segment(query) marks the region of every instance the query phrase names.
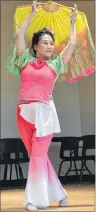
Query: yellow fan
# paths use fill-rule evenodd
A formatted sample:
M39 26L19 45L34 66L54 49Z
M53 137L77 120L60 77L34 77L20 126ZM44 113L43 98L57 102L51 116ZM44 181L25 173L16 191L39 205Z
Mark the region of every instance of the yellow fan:
M52 56L56 57L65 47L67 43L70 36L70 22L71 8L68 7L57 3L52 1L49 1L45 3L41 3L41 5L38 5L38 12L34 17L26 33L27 44L30 49L31 45L33 33L38 31L46 27L47 27L51 28L54 32L55 36L55 48L54 55ZM83 12L79 11L78 12L76 22L76 30L77 34L76 41L76 46L74 51L69 61L64 67L64 73L62 76L63 79L67 81L74 81L78 80L80 76L86 76L94 72L94 65L95 61L94 58L95 54L94 51L94 47L89 28L86 16ZM18 7L17 6L14 16L14 32L16 32L21 25L31 13L32 11L32 5L23 5ZM16 66L15 68L14 63L16 55L16 48L12 46L11 48L10 55L8 59L7 68L9 72L13 72L13 68L15 73L17 73ZM13 58L13 62L9 65L10 61L10 57L12 62L12 58ZM13 42L14 44L14 46L15 46L15 38ZM11 69L9 68L12 67Z
M65 42L66 43L70 35L70 19L71 9L63 5L61 5L51 1L50 1L46 3L42 3L39 7L38 5L38 12L34 18L33 19L27 31L26 35L29 46L30 45L32 38L33 33L38 31L46 27L49 27L54 31L55 35L55 45L57 46ZM32 11L32 6L30 5L25 5L18 7L17 6L14 16L14 28L16 32L20 26L24 21L30 15ZM86 18L84 13L80 12L78 12L76 24L76 28L79 39L81 38L80 33L86 34Z

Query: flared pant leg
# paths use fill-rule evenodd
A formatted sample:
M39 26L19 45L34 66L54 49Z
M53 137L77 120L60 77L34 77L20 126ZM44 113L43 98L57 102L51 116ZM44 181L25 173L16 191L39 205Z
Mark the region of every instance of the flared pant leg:
M20 115L20 110L18 105L17 112L17 123L21 138L22 139L27 150L30 156L29 166L28 173L27 181L25 191L24 201L24 205L28 205L26 204L31 203L34 205L38 207L48 207L51 201L57 202L63 199L67 194L65 190L63 188L60 182L57 177L55 172L50 161L48 157L48 151L53 135L53 134L43 137L36 137L36 131L35 126L29 123L23 119Z

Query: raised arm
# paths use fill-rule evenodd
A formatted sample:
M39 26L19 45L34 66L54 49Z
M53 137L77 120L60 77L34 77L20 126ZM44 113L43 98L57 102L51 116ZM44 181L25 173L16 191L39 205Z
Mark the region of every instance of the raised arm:
M37 2L35 1L33 1L33 10L31 14L30 15L20 27L19 29L16 33L16 47L18 56L22 54L22 51L23 53L26 47L25 37L26 31L33 18L36 14L38 11L37 6Z
M77 12L78 10L77 9L77 5L74 5L74 6L70 19L71 17L71 31L69 40L66 46L62 52L61 51L63 63L66 64L70 58L74 50L76 42L76 26L75 25Z

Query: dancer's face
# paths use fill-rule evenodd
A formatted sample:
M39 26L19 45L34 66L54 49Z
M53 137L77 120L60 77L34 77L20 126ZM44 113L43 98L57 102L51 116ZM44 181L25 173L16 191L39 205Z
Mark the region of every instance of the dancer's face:
M50 59L53 53L54 49L54 42L51 36L47 34L46 34L42 36L41 36L39 41L37 45L34 46L36 47L34 47L36 51L36 56L39 57L48 57L46 58Z

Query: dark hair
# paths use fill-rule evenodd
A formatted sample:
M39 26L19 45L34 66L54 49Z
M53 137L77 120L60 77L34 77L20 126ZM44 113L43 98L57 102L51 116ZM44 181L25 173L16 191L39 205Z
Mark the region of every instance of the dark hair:
M52 32L46 28L43 28L43 29L33 34L32 41L32 47L35 57L36 55L36 50L34 48L35 45L37 45L41 37L41 36L46 34L50 35L54 42L55 40L54 36L53 32Z

